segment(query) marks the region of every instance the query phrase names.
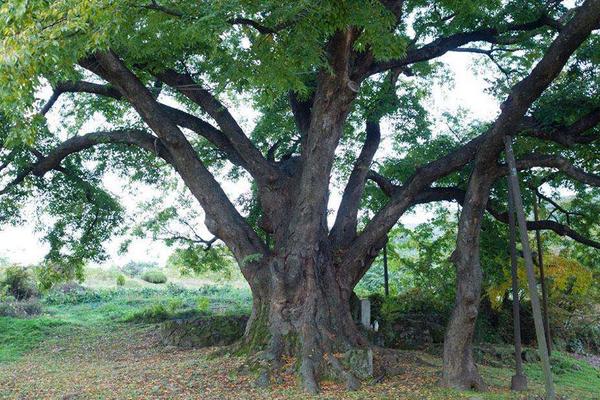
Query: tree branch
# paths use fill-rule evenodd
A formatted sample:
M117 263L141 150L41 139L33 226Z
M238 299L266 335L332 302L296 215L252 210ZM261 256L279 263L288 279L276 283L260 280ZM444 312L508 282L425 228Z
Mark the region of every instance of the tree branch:
M250 279L254 276L256 263L242 263L246 257L256 254L267 254L268 250L264 244L235 208L219 184L202 163L194 149L177 126L164 111L149 91L112 51L97 53L92 60L82 62L83 66L89 69L116 87L123 97L127 99L150 128L160 137L172 156L177 171L189 189L199 202L206 214L205 222L209 230L226 243L241 264L246 266L241 271Z
M478 29L470 32L463 32L444 37L439 38L419 48L409 50L405 56L399 59L377 62L372 65L368 72L369 75L379 73L391 69L406 66L418 62L430 60L438 57L449 51L460 47L472 42L505 43L507 42L501 38L502 33L532 31L544 27L549 27L555 29L559 28L557 23L544 14L536 20L522 24L508 24L504 26Z
M351 242L354 238L356 234L357 218L360 202L371 163L380 143L381 136L379 122L367 122L366 127L366 138L360 153L354 165L345 189L343 195L341 203L339 207L334 225L330 233L330 239L338 246L343 246Z
M583 134L600 124L600 106L586 114L578 120L570 125L566 126L555 126L545 127L532 117L524 117L521 128L523 134L545 140L550 140L567 147L571 147L576 144L588 144L600 139L600 134Z
M276 179L280 176L280 171L271 163L267 160L245 134L242 129L224 105L206 89L201 86L188 74L180 73L174 70L166 70L156 74L156 77L179 92L198 105L215 120L233 147L244 161L251 175L260 182L267 183Z
M13 187L23 182L28 175L42 176L51 170L59 170L61 162L71 154L85 150L97 145L108 143L134 145L149 151L171 164L173 161L170 154L160 140L160 139L141 130L126 129L107 131L95 132L73 137L65 141L52 150L48 155L44 155L37 151L31 150L38 157L38 161L24 168L5 188L0 191L0 195L6 193Z
M541 220L539 221L527 221L527 229L532 231L539 230L550 230L561 236L566 236L582 244L595 248L600 249L600 242L596 241L581 234L572 229L568 226L551 220ZM460 204L464 204L466 192L460 188L454 187L445 187L443 188L431 188L424 191L416 198L414 204L422 204L440 201L454 201ZM501 223L508 224L508 213L499 211L489 203L487 204L486 211Z
M248 168L244 161L233 147L231 143L222 132L209 123L193 115L173 107L168 106L162 103L158 103L163 111L178 125L194 132L205 138L226 155L227 159L233 163L246 169ZM83 81L68 81L58 84L51 99L46 104L43 108L49 110L60 94L67 93L85 93L94 94L119 100L123 100L123 98L117 89L111 86Z

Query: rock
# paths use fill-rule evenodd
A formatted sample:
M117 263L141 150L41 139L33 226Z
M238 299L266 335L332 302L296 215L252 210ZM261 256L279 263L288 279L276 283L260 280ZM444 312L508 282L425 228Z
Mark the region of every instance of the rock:
M159 332L162 344L169 346L176 346L182 348L195 348L213 346L223 346L231 344L243 336L248 316L242 315L202 315L193 317L168 320L162 323Z
M391 377L403 374L406 372L404 367L406 364L407 360L410 356L406 352L390 349L385 349L381 348L375 350L373 365L373 375L382 379L385 377Z
M360 379L365 379L373 377L373 353L371 349L353 349L345 353L342 362L344 366L353 372L356 377Z

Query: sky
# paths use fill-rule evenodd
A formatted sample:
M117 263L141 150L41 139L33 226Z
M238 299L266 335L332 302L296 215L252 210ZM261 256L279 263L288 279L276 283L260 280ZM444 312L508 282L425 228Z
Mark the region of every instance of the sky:
M434 115L440 115L445 112L455 113L460 109L465 109L471 119L492 120L499 111L498 102L484 91L488 85L481 76L476 75L472 64L475 59L482 56L465 53L448 53L439 60L445 62L454 76L454 85L442 85L434 87L431 100L431 108ZM8 258L10 262L27 265L41 262L49 247L41 241L42 235L34 229L39 222L32 215L24 224L14 227L0 227L0 257ZM109 257L103 265L122 265L129 261L153 261L163 266L172 250L161 242L156 242L149 239L134 239L125 254L119 254L118 250L124 238L117 237L106 244ZM104 186L121 198L122 202L129 211L133 212L140 201L149 200L160 193L150 186L140 185L135 186L135 193L125 189L124 182L117 177L109 174L104 179ZM422 222L429 216L422 206L401 218L401 224L412 225ZM235 115L237 119L251 125L256 113L247 107L241 106L236 110ZM224 189L232 197L248 189L239 184L225 184ZM93 121L82 129L84 133L94 130L95 126L101 125L105 121ZM57 114L50 114L48 118L50 126L58 124ZM332 195L330 205L334 208L340 197ZM211 237L204 227L206 238Z

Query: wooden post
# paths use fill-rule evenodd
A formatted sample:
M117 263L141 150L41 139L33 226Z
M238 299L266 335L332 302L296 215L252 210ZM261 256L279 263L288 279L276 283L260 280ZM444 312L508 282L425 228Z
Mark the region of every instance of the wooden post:
M525 262L527 272L529 292L531 301L539 353L542 364L545 380L546 400L555 400L556 396L548 354L539 299L538 294L531 250L528 239L526 222L523 204L517 174L516 163L511 143L512 139L509 135L504 138L506 156L509 172L509 183L512 187L512 192Z
M536 230L536 236L538 259L538 264L540 276L542 295L542 305L544 328L548 353L550 356L552 351L552 343L550 333L548 307L548 303L547 282L545 276L545 270L543 260L543 251L540 230ZM534 218L537 223L539 219L538 202L537 189L534 193Z
M383 257L384 277L384 287L385 297L389 296L389 281L388 266L387 251L387 247L388 241L386 237L386 242L383 249Z
M523 374L522 357L522 347L520 319L520 302L519 297L518 268L516 242L516 233L515 210L512 189L510 183L508 186L509 224L509 239L511 266L512 285L513 305L512 303L513 313L514 347L515 351L515 374L511 379L511 390L520 391L527 390L527 377Z

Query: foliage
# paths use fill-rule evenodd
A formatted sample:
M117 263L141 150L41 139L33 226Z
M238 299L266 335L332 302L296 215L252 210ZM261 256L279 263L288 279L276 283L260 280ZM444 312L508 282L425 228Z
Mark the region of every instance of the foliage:
M117 286L123 286L125 285L126 279L124 275L123 274L119 274L116 279L116 282Z
M26 317L40 314L42 311L42 307L40 301L37 299L29 299L24 301L6 300L0 301L0 317Z
M200 297L199 297L196 304L197 306L198 311L202 313L206 313L209 309L210 305L210 299L206 297L202 296Z
M42 290L48 290L57 284L67 282L74 281L83 282L84 278L84 271L85 265L82 261L74 259L64 259L55 262L51 261L46 261L34 267L34 269L39 288Z
M593 282L592 276L592 272L576 261L552 254L546 254L544 257L544 270L548 285L548 292L551 299L555 301L560 298L563 301L570 299L577 301L585 301L584 297ZM510 271L510 267L504 267L504 280L499 285L489 287L487 291L488 295L493 307L499 309L505 296L511 288L512 284L512 279ZM528 294L528 282L526 270L523 262L521 262L517 271L521 293ZM539 268L535 268L536 276L539 282Z
M121 269L123 273L131 277L138 277L142 275L146 270L150 270L158 268L158 264L154 262L129 261L128 263L124 265Z
M18 300L25 300L37 295L37 291L29 269L28 269L15 265L7 267L4 271L4 277L0 282L0 292L4 292Z
M147 282L155 284L162 284L167 282L167 277L162 271L158 270L147 270L142 274L141 279Z
M212 246L208 250L202 245L191 245L175 249L167 261L168 266L177 269L182 275L197 274L208 272L218 272L226 279L231 278L233 269L236 269L235 262L231 253L225 246L221 245Z

